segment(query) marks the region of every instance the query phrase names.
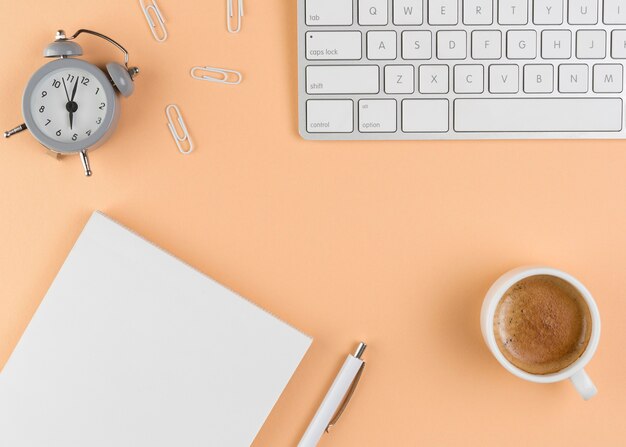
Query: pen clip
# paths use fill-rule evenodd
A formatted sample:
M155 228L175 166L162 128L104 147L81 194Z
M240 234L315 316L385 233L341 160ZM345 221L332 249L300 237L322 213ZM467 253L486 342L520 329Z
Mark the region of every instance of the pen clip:
M330 428L334 426L338 421L345 410L354 393L362 375L365 366L365 362L363 362L360 367L341 404L332 418L325 429L326 433L329 433ZM355 353L354 357L360 359L366 347L365 343L360 343Z

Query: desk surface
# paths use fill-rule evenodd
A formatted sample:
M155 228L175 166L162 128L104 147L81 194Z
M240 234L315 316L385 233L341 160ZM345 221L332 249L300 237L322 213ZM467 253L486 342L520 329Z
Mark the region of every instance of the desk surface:
M55 162L27 132L0 143L0 365L4 364L92 210L99 209L315 337L314 344L257 438L255 446L288 446L296 444L346 354L361 337L369 342L367 370L348 410L324 446L495 445L615 445L626 437L626 354L626 175L626 143L617 141L407 142L305 142L297 135L296 0L248 1L243 33L232 36L225 31L225 1L159 1L171 36L164 45L154 42L136 0L41 2L13 1L0 21L5 37L0 43L4 63L0 71L0 122L5 129L21 122L21 93L29 77L44 61L40 54L57 29L91 28L114 36L131 50L131 61L142 69L134 96L123 101L119 129L110 141L91 155L94 177L84 178L78 157ZM599 388L598 396L585 404L568 383L541 385L523 382L504 371L484 346L479 330L479 310L484 293L499 274L513 267L537 262L561 268L580 278L597 297L604 328L598 352L587 369ZM198 149L190 156L179 155L165 124L164 107L172 101L180 106ZM192 80L188 70L198 64L241 69L246 79L237 87ZM86 58L119 60L116 52L88 38L83 40Z

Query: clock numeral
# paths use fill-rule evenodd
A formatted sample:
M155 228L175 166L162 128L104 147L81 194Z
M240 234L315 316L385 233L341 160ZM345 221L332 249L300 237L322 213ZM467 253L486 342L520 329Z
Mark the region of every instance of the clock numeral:
M70 83L74 81L75 77L74 75L70 74L68 74L67 77L67 79Z
M39 112L42 113L44 112L45 108L46 107L42 105L39 109Z
M56 134L57 136L61 136L61 129L57 130Z
M89 84L90 80L90 79L83 76L81 80L81 84L87 86Z
M100 110L103 110L105 108L106 104L103 102L102 102L99 107Z
M95 94L97 95L99 92L100 89L99 86L96 90Z
M41 96L42 98L47 96L48 92L47 94L47 91L42 91Z
M93 131L90 130L86 131L87 136L90 136L92 132Z
M74 135L73 133L72 140L72 141L76 141L78 137L79 136L75 133Z
M48 118L46 123L45 126L48 126L51 122L50 118L49 120Z
M99 117L96 122L96 124L100 124L102 122L102 118L100 117Z
M61 85L61 82L56 79L54 79L52 83L52 85L53 87L58 89Z

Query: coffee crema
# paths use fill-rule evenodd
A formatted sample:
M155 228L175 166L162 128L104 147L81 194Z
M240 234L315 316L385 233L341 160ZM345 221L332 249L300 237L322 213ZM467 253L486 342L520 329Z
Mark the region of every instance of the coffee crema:
M577 360L586 349L590 341L592 325L590 311L584 298L576 288L560 278L548 275L536 275L519 281L507 290L498 304L494 315L493 330L498 347L507 360L517 367L529 373L542 375L556 373L566 368Z

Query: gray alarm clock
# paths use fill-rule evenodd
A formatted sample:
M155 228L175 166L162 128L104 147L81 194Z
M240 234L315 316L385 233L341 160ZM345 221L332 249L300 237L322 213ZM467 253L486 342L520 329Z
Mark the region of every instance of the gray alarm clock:
M140 72L137 67L128 67L128 52L119 44L112 39L100 33L82 28L68 39L62 30L57 32L55 41L47 46L44 51L44 57L56 59L46 64L36 71L29 81L23 94L22 107L24 123L4 133L6 138L27 129L41 144L54 153L62 155L73 154L80 154L85 174L90 177L91 173L87 152L101 145L114 132L119 114L119 102L116 91L127 98L134 90L133 78ZM124 65L113 62L106 64L106 73L97 66L84 60L74 58L83 54L81 47L73 40L82 33L92 34L103 39L119 48L125 55Z

